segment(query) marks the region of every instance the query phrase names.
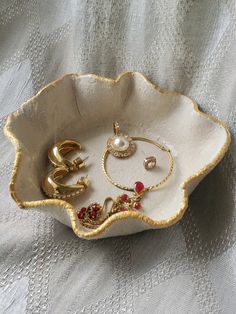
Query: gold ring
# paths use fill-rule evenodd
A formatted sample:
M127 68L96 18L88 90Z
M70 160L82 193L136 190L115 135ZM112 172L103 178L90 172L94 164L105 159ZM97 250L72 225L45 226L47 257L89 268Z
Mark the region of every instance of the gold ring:
M105 176L110 183L119 188L123 190L135 192L135 187L131 187L125 186L119 183L114 181L108 173L106 166L106 162L110 154L116 157L121 158L127 157L134 153L134 151L136 148L135 141L141 141L149 143L155 146L161 150L167 153L169 160L169 170L167 174L161 181L156 184L145 187L144 191L148 191L155 190L162 186L170 177L172 174L174 166L174 159L170 149L162 145L157 142L147 138L139 137L132 137L127 135L123 135L120 131L119 122L113 122L113 128L115 135L109 138L107 142L107 147L102 158L102 169ZM155 161L152 159L156 157L151 156L152 160L152 164Z

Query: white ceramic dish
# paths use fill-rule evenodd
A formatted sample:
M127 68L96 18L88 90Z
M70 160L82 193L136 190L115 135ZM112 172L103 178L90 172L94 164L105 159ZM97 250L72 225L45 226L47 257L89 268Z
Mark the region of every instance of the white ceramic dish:
M162 91L139 73L128 72L122 74L115 80L89 75L69 74L43 88L39 93L28 101L18 110L9 116L5 128L5 133L11 140L15 146L16 156L10 187L11 195L21 208L35 208L49 214L61 222L71 227L76 235L80 237L90 239L124 235L139 232L143 230L167 227L177 222L183 215L188 205L188 196L196 186L217 164L223 157L227 150L230 142L230 135L226 127L217 119L200 111L196 103L189 98L176 92ZM112 122L118 120L124 132L132 136L142 136L157 140L171 148L175 159L174 173L169 181L161 189L148 193L143 202L143 211L134 211L122 212L112 216L104 222L101 226L94 230L85 229L80 225L76 212L81 206L88 205L95 201L102 203L107 196L117 197L122 192L105 180L101 170L101 157L106 145L106 140L112 133ZM47 199L41 190L41 182L48 170L47 150L56 141L72 138L79 140L85 149L81 156L89 155L88 168L88 174L91 179L91 190L69 203L63 200ZM151 145L143 143L138 143L138 151L131 157L124 161L111 159L109 166L115 179L125 184L129 185L138 180L148 184L158 182L168 168L167 159ZM152 154L157 155L159 166L156 170L147 172L141 164L144 157Z

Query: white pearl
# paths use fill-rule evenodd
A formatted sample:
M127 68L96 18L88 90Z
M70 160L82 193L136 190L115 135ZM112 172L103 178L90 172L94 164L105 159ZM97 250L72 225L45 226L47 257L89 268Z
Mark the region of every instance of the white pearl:
M117 136L112 142L111 144L113 148L114 149L120 151L124 151L128 149L129 145L129 141L128 141L122 136Z

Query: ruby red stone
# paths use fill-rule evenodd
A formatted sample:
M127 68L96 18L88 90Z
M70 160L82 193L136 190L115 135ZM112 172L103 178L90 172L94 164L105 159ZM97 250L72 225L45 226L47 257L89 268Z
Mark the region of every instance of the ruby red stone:
M81 209L80 207L79 213L78 211L77 215L79 219L83 219L85 216L85 212L86 214L87 208L86 207L82 207Z
M124 194L120 196L120 199L124 202L126 202L129 198L130 197L126 194Z
M120 206L119 209L119 211L126 211L126 208L124 206Z
M136 183L135 181L134 187L135 191L139 194L144 190L144 184L142 182L138 181Z
M82 213L86 212L87 208L86 207L82 207L80 210L81 214Z
M90 214L90 218L94 218L93 219L97 218L97 210L95 209L94 208Z
M134 205L134 208L138 210L139 209L141 208L141 203L140 202L136 202Z

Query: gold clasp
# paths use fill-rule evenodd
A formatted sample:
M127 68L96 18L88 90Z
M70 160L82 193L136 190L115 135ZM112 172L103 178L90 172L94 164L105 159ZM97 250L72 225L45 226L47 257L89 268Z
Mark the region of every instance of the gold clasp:
M113 130L115 135L119 135L121 132L120 131L120 127L118 122L117 121L113 123Z

